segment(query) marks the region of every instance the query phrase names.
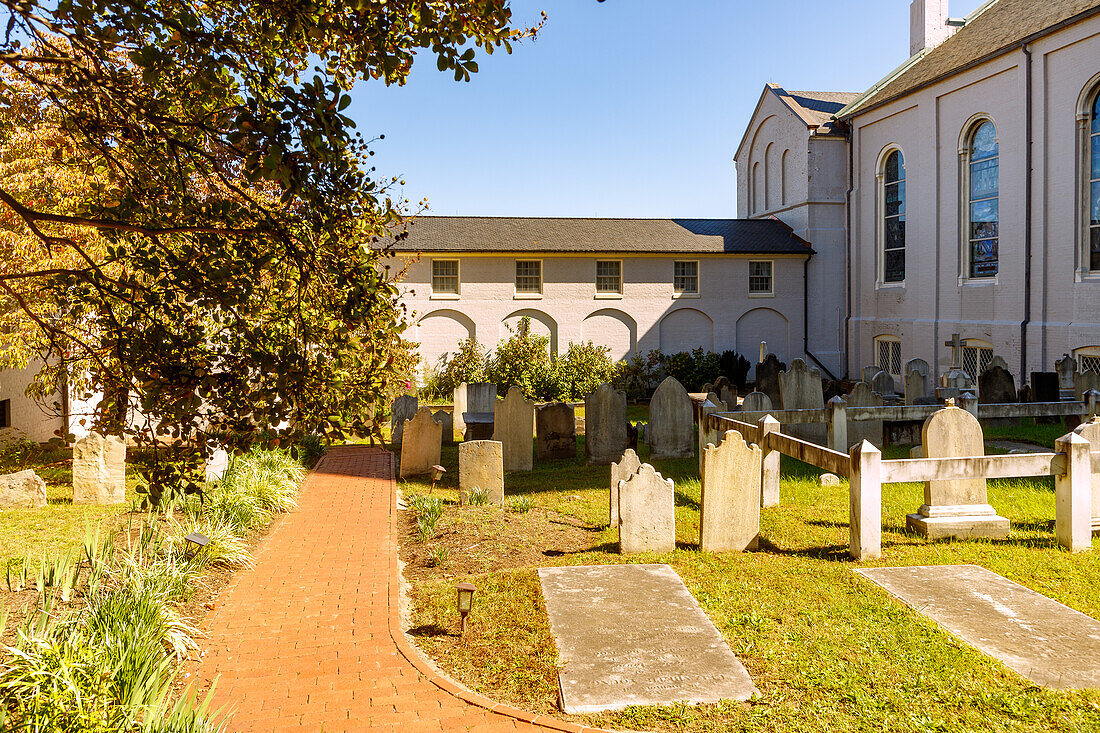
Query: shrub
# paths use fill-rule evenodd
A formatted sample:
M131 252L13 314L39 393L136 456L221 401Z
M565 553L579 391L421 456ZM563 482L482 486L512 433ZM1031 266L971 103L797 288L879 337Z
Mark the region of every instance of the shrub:
M565 401L578 401L594 391L603 383L614 383L620 367L609 356L610 349L590 342L580 344L570 343L566 353L557 357L551 367L552 394L538 396L544 399L555 399Z
M512 335L499 343L495 353L488 363L487 378L497 384L498 394L503 395L513 386L518 386L526 397L533 399L543 399L552 393L551 365L549 353L549 337L531 334L530 329L531 318L524 316L514 331L510 328Z
M487 378L487 355L476 339L472 337L459 342L456 352L452 355L448 353L442 354L436 366L425 369L424 384L419 395L424 399L450 401L453 397L453 392L461 383L484 382Z
M636 353L628 359L620 362L616 366L616 373L611 383L614 388L625 392L630 399L640 399L649 395L655 387L657 376L655 366L648 358Z
M744 390L747 380L747 375L752 365L749 360L736 352L731 350L723 351L719 360L720 369L720 373L726 376L738 390Z

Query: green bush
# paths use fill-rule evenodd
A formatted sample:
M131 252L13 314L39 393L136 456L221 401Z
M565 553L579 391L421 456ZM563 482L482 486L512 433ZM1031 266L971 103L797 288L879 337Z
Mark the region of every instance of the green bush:
M738 390L742 390L746 387L747 377L749 371L752 365L749 360L736 352L731 350L723 351L719 358L720 374L725 375Z
M530 331L531 318L524 316L514 331L510 328L512 335L498 344L495 354L488 360L487 379L497 385L498 395L504 396L511 387L518 386L529 399L544 399L553 393L552 368L549 353L550 337L534 335Z
M426 400L438 400L449 402L453 397L454 390L462 383L483 382L487 380L488 356L474 337L459 342L456 352L452 355L448 353L443 354L435 367L430 367L425 371L424 384L420 391L420 397Z
M570 343L566 352L555 359L551 367L551 380L553 387L551 394L539 395L541 399L554 399L564 401L580 401L593 392L603 383L614 383L620 366L609 357L609 348L597 345L590 341L582 344Z

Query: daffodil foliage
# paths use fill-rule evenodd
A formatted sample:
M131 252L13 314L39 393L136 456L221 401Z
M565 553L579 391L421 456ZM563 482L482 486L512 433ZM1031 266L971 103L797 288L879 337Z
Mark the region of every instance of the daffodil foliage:
M39 390L103 393L91 426L151 444L206 445L211 434L246 441L262 433L288 439L307 433L335 436L368 430L366 407L383 393L404 326L393 274L380 265L386 242L400 237L404 208L388 196L393 180L376 177L369 163L371 140L345 115L353 85L363 80L402 85L419 55L461 81L477 70L477 55L505 49L537 29L513 29L507 0L53 0L3 0L0 62L0 358L6 366L43 362Z

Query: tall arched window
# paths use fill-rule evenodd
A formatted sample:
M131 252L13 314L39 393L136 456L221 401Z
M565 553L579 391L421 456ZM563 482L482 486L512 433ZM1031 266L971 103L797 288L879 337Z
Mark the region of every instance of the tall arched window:
M1089 140L1089 149L1091 162L1089 166L1089 194L1090 220L1089 231L1089 269L1093 271L1100 271L1100 89L1094 96L1091 112L1091 122Z
M970 278L984 278L996 276L998 271L999 213L999 147L996 129L992 121L986 120L978 124L971 134L967 149L968 185L966 194L968 274Z
M882 281L889 283L905 281L906 206L906 177L903 153L899 150L893 150L885 159L882 172L882 231L881 235L882 247Z

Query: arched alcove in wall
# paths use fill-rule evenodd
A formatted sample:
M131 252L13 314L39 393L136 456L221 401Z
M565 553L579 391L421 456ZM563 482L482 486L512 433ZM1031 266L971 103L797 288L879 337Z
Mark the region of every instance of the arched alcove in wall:
M434 367L442 355L448 353L452 354L456 351L459 341L476 336L476 325L465 313L450 309L441 309L426 314L417 323L415 338L420 344L420 355L425 366Z
M714 347L714 321L706 314L694 308L684 307L669 312L660 321L659 328L660 350L667 354L688 351L698 348L712 351Z
M739 317L736 323L736 351L755 365L759 357L759 346L761 341L767 341L769 352L774 354L782 361L787 362L790 352L790 325L788 319L780 312L771 308L761 307L747 311Z
M526 316L531 318L530 333L549 337L549 351L551 355L558 355L558 327L556 321L550 316L544 312L533 308L524 308L516 311L508 315L501 323L499 338L503 340L511 337L517 329L522 318Z
M619 360L627 358L635 353L637 346L637 323L631 316L620 310L605 307L590 314L582 322L581 336L583 341L591 341L596 344L609 347L611 359Z

